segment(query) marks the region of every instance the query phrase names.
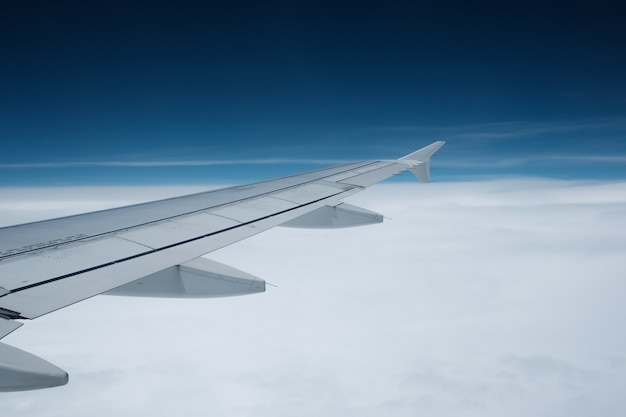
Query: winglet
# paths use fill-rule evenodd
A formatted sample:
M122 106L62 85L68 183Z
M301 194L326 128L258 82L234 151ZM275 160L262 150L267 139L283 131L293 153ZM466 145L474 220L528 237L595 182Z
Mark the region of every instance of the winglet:
M406 162L412 167L408 169L422 182L429 182L430 180L429 168L430 162L430 158L439 148L445 144L445 141L438 141L429 145L403 157L398 160Z

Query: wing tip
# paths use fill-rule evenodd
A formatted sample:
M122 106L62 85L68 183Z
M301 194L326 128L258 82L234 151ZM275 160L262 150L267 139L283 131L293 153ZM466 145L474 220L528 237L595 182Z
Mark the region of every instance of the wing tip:
M430 182L430 157L442 147L447 142L443 141L436 141L399 159L400 161L404 161L410 165L409 169L420 181L425 183Z
M437 141L420 149L398 159L402 160L406 160L422 162L428 162L429 158L447 142L444 141Z

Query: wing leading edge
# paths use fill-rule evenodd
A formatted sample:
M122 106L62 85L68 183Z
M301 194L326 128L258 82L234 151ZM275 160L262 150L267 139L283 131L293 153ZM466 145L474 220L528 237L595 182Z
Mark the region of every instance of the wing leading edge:
M239 295L265 291L264 281L236 269L200 258L203 255L276 226L326 228L349 227L382 222L381 214L343 203L343 199L372 185L408 169L423 182L429 182L430 158L445 142L439 141L396 160L378 160L351 163L263 182L69 217L0 228L0 339L24 324L16 320L32 319L99 294L195 298ZM0 392L45 388L67 383L67 374L55 366L26 352L0 343Z

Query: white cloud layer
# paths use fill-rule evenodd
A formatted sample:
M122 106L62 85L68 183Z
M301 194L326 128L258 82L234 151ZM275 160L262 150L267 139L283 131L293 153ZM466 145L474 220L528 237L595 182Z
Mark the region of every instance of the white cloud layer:
M318 231L277 228L214 253L208 257L251 273L279 286L259 295L211 300L175 300L98 297L32 321L2 341L50 360L70 373L70 385L49 390L0 394L3 416L204 416L209 415L254 416L417 416L621 416L626 408L626 335L622 328L626 307L626 183L566 182L539 180L511 180L487 182L379 185L348 200L395 219L376 226L353 229ZM62 189L42 193L4 190L0 218L7 224L100 207L199 190L172 188L114 189Z

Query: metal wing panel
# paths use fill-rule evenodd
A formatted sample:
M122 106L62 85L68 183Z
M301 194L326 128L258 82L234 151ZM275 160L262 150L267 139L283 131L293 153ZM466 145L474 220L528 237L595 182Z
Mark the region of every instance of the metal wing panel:
M326 181L341 182L346 179L353 177L369 172L384 168L391 165L395 165L396 163L392 161L378 161L340 173L325 178Z
M317 182L304 185L273 193L270 195L273 197L299 204L303 204L314 201L334 195L352 188L351 186L342 185L327 181L317 181Z
M245 223L270 215L294 208L299 204L267 196L242 201L235 204L231 204L226 206L211 210L210 213L214 215L220 216L240 222Z
M134 271L128 276L112 269L119 269L117 264L136 257L143 257L155 250L160 251L192 241L203 240L203 247L197 252L191 252L164 264L164 268L183 262L244 238L264 229L267 222L255 224L255 228L242 235L240 230L232 231L245 223L254 223L267 217L274 217L269 228L314 209L309 200L322 201L346 192L341 188L354 188L349 186L335 187L305 183L301 186L316 191L308 198L301 198L301 204L265 195L221 206L208 212L202 212L130 228L87 241L72 242L4 259L0 264L0 287L13 292L19 292L36 285L69 278L70 276L87 274L92 268L112 270L110 275L116 275L116 279L108 279L110 283L102 286L105 291L143 276ZM9 294L0 298L0 306L12 310L25 317L42 314L43 310L48 310L53 307L42 301L36 309L28 313L16 308L16 304L8 302L14 297ZM97 289L89 287L73 295L69 293L68 298L93 296L87 292ZM291 212L284 220L276 221L277 215L284 212ZM216 239L212 235L230 236L226 240ZM65 304L67 297L60 297L60 304ZM51 289L51 298L58 298ZM152 274L151 269L141 273ZM38 289L32 293L39 293L42 289ZM216 245L213 241L224 242ZM291 196L295 195L291 186Z
M399 173L407 169L406 165L399 163L391 163L391 164L382 166L375 169L366 171L362 170L353 170L357 175L339 181L344 184L348 184L362 187L366 187L379 182L383 180Z
M174 244L178 242L189 240L208 233L214 233L239 225L240 222L206 213L199 213L174 220L170 220L137 228L124 232L116 233L117 237L144 245L153 249L157 249Z
M37 253L6 260L0 263L0 285L4 288L11 291L50 280L58 276L84 270L96 265L111 263L121 258L137 255L149 249L142 245L114 237L106 237L79 244L75 243L41 251Z
M316 202L300 206L269 216L265 216L250 222L174 244L158 249L147 250L143 253L104 264L93 266L89 269L49 279L43 284L13 289L11 293L0 298L0 307L18 314L22 317L32 319L133 281L144 276L158 272L173 265L177 265L271 228L328 204L332 204L355 191L350 189L340 196L336 195Z
M179 197L66 217L0 228L0 260L17 254L30 252L92 237L103 235L216 207L246 199L269 194L273 192L311 182L367 165L372 162L358 162L262 182L241 186L232 187Z
M22 317L32 319L117 287L140 278L200 256L205 253L246 238L262 231L248 226L241 226L218 234L210 239L199 238L189 243L171 247L166 250L155 250L147 251L138 256L120 259L116 262L96 265L87 270L64 276L59 276L43 284L17 290L0 298L0 307L17 313Z

